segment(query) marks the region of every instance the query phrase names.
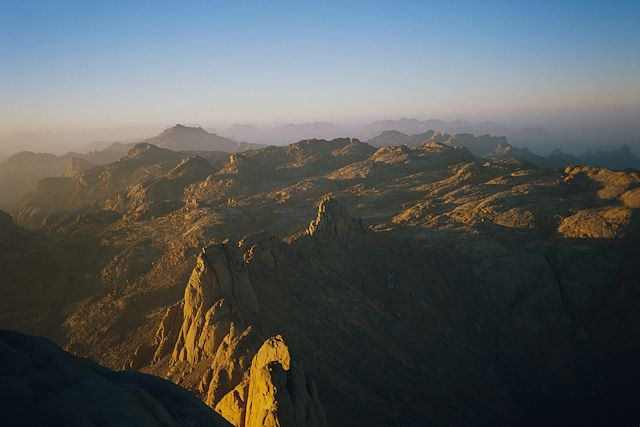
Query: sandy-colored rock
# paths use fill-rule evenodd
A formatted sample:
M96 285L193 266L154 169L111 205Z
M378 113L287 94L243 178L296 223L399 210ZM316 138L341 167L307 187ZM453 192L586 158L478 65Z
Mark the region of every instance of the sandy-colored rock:
M245 418L249 386L249 377L247 376L230 392L225 395L215 406L215 410L235 426L243 426L245 422Z
M581 238L604 238L609 239L622 237L628 234L627 230L631 224L633 212L630 209L622 207L617 207L613 208L584 209L564 219L558 228L559 233L566 237Z
M184 320L183 314L184 310L184 301L182 300L167 309L156 333L156 350L153 358L153 362L156 363L164 356L172 353Z
M620 196L620 198L623 202L625 206L629 208L640 209L640 187L632 190L627 191Z
M296 360L292 359L288 348L281 335L267 339L252 361L245 420L245 427L308 426L327 426L326 418L313 383Z
M185 291L182 327L172 356L173 360L187 361L194 363L206 356L212 358L229 330L233 317L241 322L259 313L258 303L244 267L243 261L225 243L208 247L203 250L198 259Z

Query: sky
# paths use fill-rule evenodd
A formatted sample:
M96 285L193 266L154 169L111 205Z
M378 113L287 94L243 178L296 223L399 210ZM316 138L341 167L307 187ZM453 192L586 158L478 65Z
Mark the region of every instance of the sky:
M217 123L322 120L345 120L367 117L431 117L543 109L640 104L640 1L454 1L172 1L0 0L0 133L71 129L145 127L178 123Z

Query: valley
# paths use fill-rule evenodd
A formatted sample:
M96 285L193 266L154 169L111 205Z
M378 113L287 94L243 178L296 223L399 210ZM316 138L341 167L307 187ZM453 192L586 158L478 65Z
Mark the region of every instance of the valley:
M118 159L69 176L43 178L0 218L1 327L48 337L69 351L114 369L134 369L168 379L189 390L234 425L388 425L571 424L619 417L620 422L631 420L636 396L634 385L640 377L635 358L640 319L637 313L640 242L640 174L635 169L615 170L574 164L544 168L522 159L478 155L484 137L450 138L433 132L420 142L376 147L352 138L301 141L290 145L252 148L241 152L174 150L145 142L134 144Z

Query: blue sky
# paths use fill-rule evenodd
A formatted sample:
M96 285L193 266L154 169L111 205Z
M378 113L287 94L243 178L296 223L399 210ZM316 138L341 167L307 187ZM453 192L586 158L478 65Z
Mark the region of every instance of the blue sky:
M640 103L640 1L322 1L102 1L56 1L0 0L0 131L35 129L191 123L255 122L275 120L332 120L371 116L436 116L449 113L555 107Z

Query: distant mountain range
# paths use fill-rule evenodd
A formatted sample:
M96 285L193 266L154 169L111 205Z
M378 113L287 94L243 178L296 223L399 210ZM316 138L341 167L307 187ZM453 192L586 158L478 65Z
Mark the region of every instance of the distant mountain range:
M597 127L597 124L587 125L579 125L579 129L566 129L550 123L548 128L537 124L523 125L507 125L492 121L473 122L464 120L453 120L401 118L395 119L380 120L360 125L342 125L326 122L310 122L271 127L248 124L237 124L227 127L223 127L216 130L219 134L228 136L232 140L275 145L285 145L304 139L319 138L330 139L347 135L363 140L369 140L386 131L396 131L409 135L418 135L434 130L452 135L463 134L505 136L512 145L523 147L531 147L538 154L550 153L556 147L574 152L586 149L598 150L617 146L628 145L633 149L640 149L640 140L632 138L633 133L627 129L613 129Z
M144 144L149 144L179 152L199 153L204 154L211 152L237 152L260 147L260 145L234 141L206 131L198 127L189 127L178 124L153 137L142 140L131 140L123 142L95 142L81 148L76 152L69 152L60 156L47 153L37 153L25 151L12 155L0 163L0 207L12 203L34 188L37 182L43 178L61 176L75 176L92 167L109 163L118 160L139 143Z
M516 115L489 121L445 120L435 118L421 119L406 117L356 123L317 121L302 122L277 125L245 123L238 123L228 126L206 126L202 128L186 126L193 135L196 146L185 149L201 150L200 144L206 146L205 150L240 151L244 149L242 142L269 145L286 145L300 140L318 138L329 139L348 136L367 141L385 131L394 130L410 135L420 134L433 130L453 135L465 133L476 135L488 134L507 137L509 143L519 147L528 147L536 154L549 154L555 147L574 154L587 149L594 151L625 145L636 151L640 149L640 130L636 119L640 111L640 106L614 109L609 108L581 111L539 111L534 115ZM68 151L83 153L102 150L115 141L125 144L141 142L148 138L139 136L153 135L154 127L131 127L78 131L55 131L0 134L0 160L20 151L48 152L60 155ZM171 133L177 129L169 128L166 135L153 137L165 140L165 148L171 148Z
M60 156L46 153L20 152L0 162L0 206L8 206L33 189L41 178L61 176L74 177L93 167L113 162L121 158L138 144L151 145L173 151L206 156L210 153L240 152L263 147L257 143L240 142L208 132L200 127L190 127L178 124L165 130L157 136L141 140L132 140L121 142L95 142L81 148L76 152L70 152ZM375 122L366 127L366 133L396 125L401 129L383 130L366 142L375 147L406 145L413 147L432 142L465 147L476 157L495 160L512 159L526 161L538 166L548 168L562 168L568 165L589 165L621 170L631 168L640 169L640 160L627 145L611 151L589 151L581 155L571 155L557 149L547 156L538 155L525 148L517 147L509 143L507 137L485 134L478 136L468 133L449 134L436 129L421 130L428 126L465 129L472 125L467 122L457 121L448 123L438 120L399 119ZM291 124L278 128L278 135L285 140L309 140L314 135L329 139L345 130L329 123L320 122L299 125ZM231 129L235 138L259 134L260 129L251 125L237 125ZM486 130L492 127L499 131L500 126L486 121L481 127ZM412 134L403 132L403 128L420 132Z
M640 158L634 154L627 145L611 150L589 151L580 155L572 155L557 149L547 156L543 156L532 153L529 149L517 147L508 143L506 137L497 137L486 134L481 136L476 136L466 133L451 135L431 130L426 132L413 135L408 135L395 129L383 132L366 142L377 147L403 145L415 147L425 143L436 142L467 148L475 157L498 160L510 159L526 161L543 168L562 168L568 165L581 165L603 167L616 170L632 169L640 169Z
M504 135L510 131L509 127L493 122L485 122L475 123L461 120L447 121L436 119L419 120L412 118L401 118L394 120L384 120L376 121L363 128L365 136L372 136L388 130L395 130L409 134L415 134L424 133L430 131L437 131L454 134L461 133L469 133L479 135L483 134Z

